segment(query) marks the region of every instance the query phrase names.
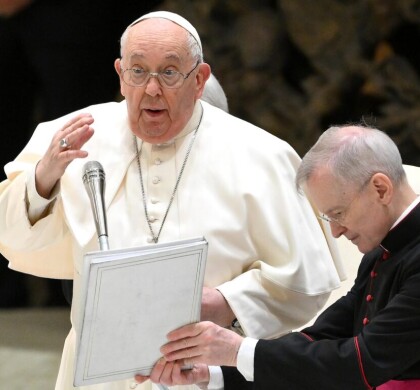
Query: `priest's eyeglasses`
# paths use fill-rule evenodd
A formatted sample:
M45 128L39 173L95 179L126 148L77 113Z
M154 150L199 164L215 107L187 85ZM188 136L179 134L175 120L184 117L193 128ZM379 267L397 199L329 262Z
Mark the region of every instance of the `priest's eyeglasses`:
M346 211L349 209L347 207L345 211L337 212L334 217L330 216L327 215L323 213L319 213L318 218L324 221L329 223L333 223L333 222L340 225L344 222L346 214Z
M346 218L348 215L352 205L354 204L355 200L359 198L365 188L370 181L370 177L361 187L354 197L353 198L346 207L342 208L342 210L341 211L337 211L333 213L333 216L327 216L329 215L323 213L319 213L318 218L326 222L331 223L335 223L341 225L345 222Z
M185 81L190 75L197 67L201 61L197 61L195 65L191 71L185 74L174 70L169 69L159 72L146 72L143 68L139 67L134 67L126 69L122 71L122 77L124 82L128 85L134 87L141 87L147 84L151 77L155 77L158 79L161 86L167 88L171 89L175 89L179 88L183 85Z

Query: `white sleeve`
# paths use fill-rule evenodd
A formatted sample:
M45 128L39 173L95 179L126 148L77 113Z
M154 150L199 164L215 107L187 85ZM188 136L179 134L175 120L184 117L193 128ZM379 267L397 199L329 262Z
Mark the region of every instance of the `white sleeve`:
M48 208L56 198L59 192L60 187L59 182L56 184L49 199L45 199L39 195L36 189L35 178L35 173L36 165L33 169L28 172L26 186L27 192L26 196L28 216L28 218L32 225L36 222L46 214Z

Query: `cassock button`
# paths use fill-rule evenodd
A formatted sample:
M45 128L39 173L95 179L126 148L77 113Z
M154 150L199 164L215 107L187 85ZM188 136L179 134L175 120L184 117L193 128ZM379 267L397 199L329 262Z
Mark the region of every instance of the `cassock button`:
M149 222L153 223L154 222L155 222L157 218L153 216L149 216Z
M161 163L162 162L160 158L156 158L154 161L155 165L160 165Z
M385 260L389 258L390 254L389 252L385 251L384 252L382 256L382 260Z
M377 277L378 274L374 271L370 271L372 272L370 274L371 278L373 278Z
M152 199L150 200L152 204L154 204L158 203L158 199L154 198L150 198Z
M367 294L366 300L367 302L371 302L373 299L373 297L370 293L368 296Z
M150 236L146 238L148 239L146 240L148 243L152 243L153 241L153 237Z
M160 182L160 178L156 176L156 178L155 176L152 180L153 184L158 184Z
M367 325L369 322L369 320L366 316L363 320L363 325Z

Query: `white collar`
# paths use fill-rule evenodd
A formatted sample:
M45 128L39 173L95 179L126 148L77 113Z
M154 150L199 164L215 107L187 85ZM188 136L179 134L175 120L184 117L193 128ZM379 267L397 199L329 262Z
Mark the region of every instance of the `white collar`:
M413 202L409 205L395 222L392 226L391 229L392 229L398 224L420 203L420 196L417 196Z

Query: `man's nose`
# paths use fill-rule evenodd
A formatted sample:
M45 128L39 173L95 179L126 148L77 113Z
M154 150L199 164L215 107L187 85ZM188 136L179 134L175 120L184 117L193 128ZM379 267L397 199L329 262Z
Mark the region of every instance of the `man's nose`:
M159 95L162 91L162 87L159 80L157 75L153 74L151 74L146 84L146 88L145 91L148 95L153 96Z
M334 238L338 238L342 235L347 231L347 228L337 222L333 221L331 221L330 224L332 234Z

